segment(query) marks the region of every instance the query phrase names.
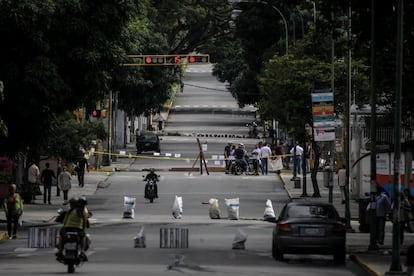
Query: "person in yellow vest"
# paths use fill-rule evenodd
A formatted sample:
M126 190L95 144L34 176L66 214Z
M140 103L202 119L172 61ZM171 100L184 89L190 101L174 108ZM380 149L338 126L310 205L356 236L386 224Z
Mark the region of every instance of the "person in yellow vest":
M85 228L89 226L88 223L88 219L92 214L86 209L87 201L83 198L74 197L69 200L70 208L67 212L63 221L63 227L61 228L58 243L58 251L56 254L58 261L63 259L63 239L66 235L66 232L69 231L78 232L81 237L81 258L85 261L89 261L85 253L87 249L87 238L85 232Z
M17 188L15 184L11 184L9 187L9 193L3 204L7 220L7 230L9 239L17 239L17 228L19 223L19 219L23 212L23 201L17 191Z

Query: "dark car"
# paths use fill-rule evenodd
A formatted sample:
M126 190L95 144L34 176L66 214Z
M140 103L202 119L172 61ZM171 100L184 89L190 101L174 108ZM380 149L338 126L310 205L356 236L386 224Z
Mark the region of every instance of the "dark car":
M146 133L138 136L136 141L137 153L142 153L140 152L149 151L160 152L160 140L159 136L153 133Z
M272 251L272 256L277 260L283 260L283 254L310 254L333 255L335 264L344 264L346 256L346 230L345 219L341 218L333 205L329 203L319 202L290 202L285 205L276 221L276 226L273 232Z

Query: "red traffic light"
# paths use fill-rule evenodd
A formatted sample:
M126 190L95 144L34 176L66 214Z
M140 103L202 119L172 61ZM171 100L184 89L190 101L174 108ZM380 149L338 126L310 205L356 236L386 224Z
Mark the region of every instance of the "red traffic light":
M189 56L188 57L188 62L191 63L204 64L209 63L209 55L191 55Z
M145 57L145 64L152 65L156 65L165 64L165 56L157 55L159 56L151 55L150 55Z
M93 110L92 115L94 117L99 117L97 118L101 117L101 110Z
M152 57L146 57L145 59L145 63L146 63L149 64L147 63L152 63Z

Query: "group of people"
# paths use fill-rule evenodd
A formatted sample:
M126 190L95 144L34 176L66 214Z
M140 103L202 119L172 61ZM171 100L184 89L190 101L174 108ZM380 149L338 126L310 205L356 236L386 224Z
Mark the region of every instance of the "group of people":
M68 195L71 188L72 175L68 170L67 166L62 166L62 167L56 178L55 171L50 168L50 163L48 162L45 163L45 168L40 172L39 168L35 162L31 162L31 164L28 169L27 177L28 181L27 185L34 191L34 187L36 187L40 184L43 185L43 203L46 204L46 203L51 204L51 190L53 183L53 179L57 179L57 189L63 193L63 197L64 201L68 201ZM75 164L74 169L75 174L76 172L79 187L84 187L84 183L85 171L89 171L89 165L86 158L82 158ZM34 202L36 194L33 192L32 197L32 199Z
M384 243L385 231L385 227L388 216L392 218L392 214L394 207L394 203L388 192L381 186L377 186L376 191L375 205L376 225L376 239L378 244L383 245ZM404 240L404 233L406 229L409 229L409 224L413 218L414 198L411 194L409 189L405 189L400 195L400 205L399 209L400 221L400 244L402 244ZM367 207L367 211L371 209L373 205L370 202Z
M252 162L253 168L251 173L255 175L259 175L259 168L262 175L267 175L269 170L268 168L269 164L268 160L273 154L269 144L265 144L261 143L256 144L254 149L250 152L251 156L250 158L249 153L246 149L244 144L240 143L237 145L235 145L230 140L224 149L225 165L225 173L227 174L231 173L232 168L231 168L233 160L241 163L244 173L248 174L250 169L249 166L249 159L252 158Z

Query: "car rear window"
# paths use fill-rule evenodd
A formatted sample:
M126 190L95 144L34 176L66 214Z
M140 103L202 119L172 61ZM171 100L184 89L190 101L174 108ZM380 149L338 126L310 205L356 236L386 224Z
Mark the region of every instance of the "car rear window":
M138 141L143 142L155 142L157 141L157 137L153 135L142 135L138 137Z
M297 206L292 206L288 209L287 216L287 217L292 218L305 218L320 217L333 218L337 218L337 212L330 206L305 205L295 205Z

